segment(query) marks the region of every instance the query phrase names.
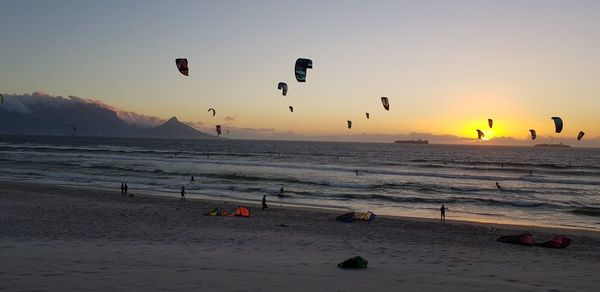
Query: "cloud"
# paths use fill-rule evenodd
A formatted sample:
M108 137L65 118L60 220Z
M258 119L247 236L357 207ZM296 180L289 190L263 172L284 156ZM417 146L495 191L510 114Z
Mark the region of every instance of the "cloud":
M148 128L162 124L165 120L160 118L121 109L103 102L97 99L85 98L74 96L65 97L61 96L53 96L43 92L38 91L31 94L15 95L4 95L5 99L2 110L12 111L20 113L28 114L41 109L55 109L75 106L79 105L96 107L109 110L115 112L118 118L129 124L133 125L137 127Z

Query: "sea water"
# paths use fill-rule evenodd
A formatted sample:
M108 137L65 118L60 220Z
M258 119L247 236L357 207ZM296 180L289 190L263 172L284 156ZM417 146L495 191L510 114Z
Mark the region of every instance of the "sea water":
M84 137L0 136L0 180L111 189L119 196L121 182L127 182L130 193L141 193L177 196L184 185L189 197L259 203L264 194L270 204L303 205L361 211L371 210L377 214L438 218L441 205L448 207L447 218L474 221L582 228L600 230L600 149L570 148L510 147L473 145L407 145L388 143L357 143L235 140L182 140ZM277 195L283 186L283 196Z

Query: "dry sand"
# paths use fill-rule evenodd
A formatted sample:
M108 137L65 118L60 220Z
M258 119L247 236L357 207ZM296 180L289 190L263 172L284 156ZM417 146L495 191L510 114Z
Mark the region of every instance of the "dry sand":
M459 222L440 223L435 220L379 217L373 222L342 223L334 221L336 213L331 211L284 208L273 205L266 211L261 211L258 205L251 206L251 218L215 217L201 215L213 206L233 210L236 203L193 200L182 203L173 198L136 195L134 199L121 197L118 189L114 192L39 185L28 185L0 182L0 290L12 291L33 290L65 291L72 290L127 290L262 291L451 291L600 291L600 237L597 233L572 230L551 230L532 227L500 226ZM554 231L569 235L574 241L569 248L561 250L503 244L495 241L498 236L530 230L538 241L546 240ZM341 270L335 264L356 254L369 259L369 267L365 270Z

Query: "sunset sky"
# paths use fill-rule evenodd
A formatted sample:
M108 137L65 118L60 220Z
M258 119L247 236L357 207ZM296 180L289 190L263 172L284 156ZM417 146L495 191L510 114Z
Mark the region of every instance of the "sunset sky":
M42 91L52 95L73 95L100 100L116 107L166 119L175 115L181 120L201 123L207 127L220 123L240 128L272 129L276 132L315 136L371 134L407 134L413 132L475 137L477 128L487 131L488 137L503 136L526 140L532 127L542 136L552 135L552 116L562 116L566 127L560 137L575 137L581 129L591 138L600 136L600 1L237 1L4 1L0 2L0 92L14 95ZM306 84L295 82L293 66L298 57L313 59L313 69L308 71ZM174 58L189 58L190 77L177 73ZM288 82L289 94L284 98L276 88L279 81ZM391 108L387 113L381 105L380 96L389 96ZM487 129L487 118L494 118L494 131ZM206 110L212 106L218 111L213 119ZM353 120L353 129L346 129L346 120ZM294 113L289 112L288 105L294 105ZM371 113L371 119L365 119L365 112Z

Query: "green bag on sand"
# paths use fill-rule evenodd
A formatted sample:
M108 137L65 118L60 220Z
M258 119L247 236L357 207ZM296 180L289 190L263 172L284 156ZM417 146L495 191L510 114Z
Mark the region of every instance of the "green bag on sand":
M368 262L369 261L365 259L360 256L355 256L353 257L348 259L338 264L339 269L340 268L349 269L362 269L367 268Z

